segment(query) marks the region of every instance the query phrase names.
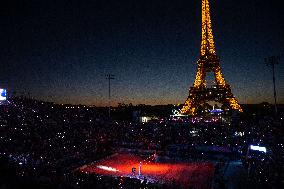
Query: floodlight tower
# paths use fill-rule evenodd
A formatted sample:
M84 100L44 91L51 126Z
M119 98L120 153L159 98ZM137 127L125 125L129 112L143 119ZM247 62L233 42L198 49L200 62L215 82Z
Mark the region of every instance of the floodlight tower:
M280 56L271 56L269 57L264 59L267 66L271 66L272 67L273 79L274 96L274 100L275 112L275 116L277 116L277 101L276 92L275 77L275 65L279 64Z
M111 80L116 79L113 77L115 76L111 74L107 74L105 75L107 80L108 80L109 88L109 92L108 90L109 94L108 96L109 104L109 112L108 110L109 117L110 119L111 105L111 89L110 84L111 86Z

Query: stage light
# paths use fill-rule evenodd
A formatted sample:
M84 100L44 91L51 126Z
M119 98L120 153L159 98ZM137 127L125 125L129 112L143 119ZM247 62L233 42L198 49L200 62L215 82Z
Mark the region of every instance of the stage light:
M120 171L114 168L101 165L98 165L97 168L103 169L103 170L115 172Z

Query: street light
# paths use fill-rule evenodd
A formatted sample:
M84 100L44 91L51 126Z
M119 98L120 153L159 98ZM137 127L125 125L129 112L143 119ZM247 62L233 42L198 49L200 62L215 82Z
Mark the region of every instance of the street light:
M273 78L274 94L274 100L275 112L275 116L277 116L277 106L276 93L275 78L275 70L274 68L276 64L279 64L280 56L271 56L269 57L264 59L265 62L267 66L272 66Z
M111 92L110 83L111 85L110 81L116 78L114 78L114 75L110 74L106 74L105 77L106 75L106 79L108 79L109 89L109 97L108 95L109 99L109 110L108 115L109 113L109 118L110 118L111 104Z

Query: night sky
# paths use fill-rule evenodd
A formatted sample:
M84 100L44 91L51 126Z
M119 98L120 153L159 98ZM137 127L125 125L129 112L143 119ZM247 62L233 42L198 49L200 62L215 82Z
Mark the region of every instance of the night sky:
M0 18L0 45L1 49L0 58L1 65L0 72L0 86L19 94L29 92L31 96L40 99L61 103L84 104L101 106L107 105L108 91L108 82L105 78L105 74L114 74L116 79L112 81L112 104L122 103L143 104L160 104L183 103L188 95L188 90L195 78L196 64L199 54L201 38L201 0L168 1L164 0L118 0L114 1L100 0L24 0L8 2L10 4L1 3ZM270 68L265 66L264 58L273 55L281 55L282 57L276 71L278 102L284 103L284 25L283 2L276 0L211 0L211 16L217 53L221 59L221 65L226 81L231 85L233 93L241 103L259 103L265 101L272 102L272 72Z

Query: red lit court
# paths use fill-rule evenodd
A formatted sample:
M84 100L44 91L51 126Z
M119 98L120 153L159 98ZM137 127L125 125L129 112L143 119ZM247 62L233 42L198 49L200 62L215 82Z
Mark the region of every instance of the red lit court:
M116 154L114 155L86 166L81 167L80 170L83 172L93 173L103 175L112 176L117 177L115 176L134 177L139 178L138 174L140 161L142 163L141 170L141 174L140 178L142 179L145 177L150 181L162 183L170 183L173 181L178 184L182 188L189 188L190 186L194 186L194 188L203 189L209 189L212 185L212 181L214 173L214 165L211 163L157 163L153 162L145 161L140 157L132 154ZM133 166L136 168L135 176L133 176L132 171Z

